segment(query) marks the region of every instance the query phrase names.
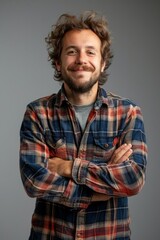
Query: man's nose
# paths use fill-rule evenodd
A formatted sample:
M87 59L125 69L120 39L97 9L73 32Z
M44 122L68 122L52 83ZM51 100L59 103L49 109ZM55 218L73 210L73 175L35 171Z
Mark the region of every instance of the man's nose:
M80 64L80 65L88 63L87 62L87 57L85 53L84 52L80 52L77 54L76 63L76 64Z

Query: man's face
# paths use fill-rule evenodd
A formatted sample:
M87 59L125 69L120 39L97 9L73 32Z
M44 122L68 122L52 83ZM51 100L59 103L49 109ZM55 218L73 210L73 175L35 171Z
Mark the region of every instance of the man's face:
M57 64L57 70L61 72L64 83L64 87L65 86L69 87L72 91L79 93L84 93L90 91L96 83L98 87L98 81L100 74L104 68L104 64L102 64L101 49L101 42L99 38L93 31L89 30L72 30L67 32L64 37L62 43L62 47L61 60L60 64Z

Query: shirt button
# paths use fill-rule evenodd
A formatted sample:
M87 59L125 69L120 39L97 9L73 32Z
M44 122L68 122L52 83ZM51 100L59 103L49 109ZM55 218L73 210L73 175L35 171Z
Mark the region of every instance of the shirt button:
M78 233L77 236L78 239L81 240L81 233Z
M105 149L106 148L110 145L106 143L104 145Z

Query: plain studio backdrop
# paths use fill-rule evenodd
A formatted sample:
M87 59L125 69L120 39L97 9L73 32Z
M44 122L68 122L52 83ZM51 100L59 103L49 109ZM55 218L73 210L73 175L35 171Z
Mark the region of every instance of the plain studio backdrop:
M159 172L160 168L158 154L160 127L159 91L160 49L160 0L149 0L69 0L0 0L0 113L0 152L1 156L0 165L0 240L27 240L30 230L30 224L31 218L34 208L35 200L28 197L23 188L20 177L19 168L19 131L26 105L33 100L56 92L60 87L59 83L53 80L53 70L49 62L45 43L44 39L59 16L65 12L77 14L85 10L94 10L105 15L108 20L113 41L112 45L114 56L112 64L109 69L109 79L107 83L104 87L106 90L131 99L137 103L141 108L143 113L149 150L146 184L140 194L129 199L131 220L132 220L132 240L143 240L158 239L160 207L159 206Z

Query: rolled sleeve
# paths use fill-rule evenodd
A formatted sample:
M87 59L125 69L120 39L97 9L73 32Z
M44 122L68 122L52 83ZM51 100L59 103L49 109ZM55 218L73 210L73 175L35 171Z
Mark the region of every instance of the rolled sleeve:
M74 161L73 167L72 170L72 176L74 181L78 184L83 184L81 185L85 184L84 185L86 184L86 180L88 172L89 162L84 160L79 159L81 158L76 158Z

